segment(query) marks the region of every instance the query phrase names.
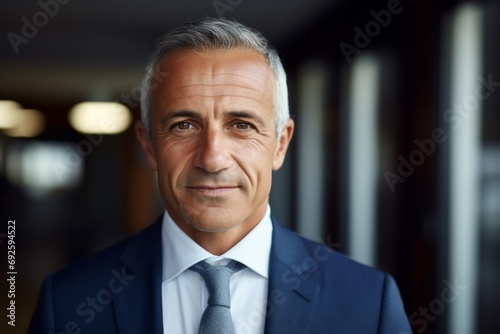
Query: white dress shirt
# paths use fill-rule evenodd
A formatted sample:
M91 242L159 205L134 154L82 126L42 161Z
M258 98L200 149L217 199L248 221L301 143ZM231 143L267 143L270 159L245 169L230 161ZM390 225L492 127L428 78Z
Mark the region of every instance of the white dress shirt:
M233 260L243 263L247 268L233 274L230 283L231 305L231 313L236 334L262 334L264 330L268 287L268 269L272 235L272 226L269 205L263 220L237 244L221 256L216 256L208 252L189 237L175 224L169 214L165 211L162 228L162 253L163 257L162 296L163 328L165 333L184 334L197 333L202 315L207 305L208 295L208 290L201 276L197 273L187 269L200 261L205 260L211 264Z

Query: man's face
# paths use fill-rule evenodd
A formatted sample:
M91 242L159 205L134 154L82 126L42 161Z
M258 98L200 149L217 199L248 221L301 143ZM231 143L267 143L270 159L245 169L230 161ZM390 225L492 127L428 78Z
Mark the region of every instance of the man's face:
M276 138L273 96L275 79L264 57L256 52L243 49L208 51L200 54L192 51L177 51L166 54L160 62L160 71L168 75L151 93L151 142L146 136L142 124L137 127L138 136L146 153L150 167L158 171L159 186L167 209L174 221L189 235L191 231L218 232L236 228L250 230L261 220L266 210L271 184L272 171L281 168L293 130L293 122L289 121L280 138Z

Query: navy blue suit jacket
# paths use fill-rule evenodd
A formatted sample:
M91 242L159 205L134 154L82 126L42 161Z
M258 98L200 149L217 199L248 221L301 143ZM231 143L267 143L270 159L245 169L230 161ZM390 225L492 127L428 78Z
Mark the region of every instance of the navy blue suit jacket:
M407 334L411 332L397 287L391 276L353 261L341 254L317 243L303 238L274 222L269 272L269 288L265 329L265 333L372 333ZM162 262L161 254L161 219L143 231L92 257L47 277L40 292L38 303L30 325L29 333L57 334L62 333L131 333L169 333L168 323L163 330L161 290Z

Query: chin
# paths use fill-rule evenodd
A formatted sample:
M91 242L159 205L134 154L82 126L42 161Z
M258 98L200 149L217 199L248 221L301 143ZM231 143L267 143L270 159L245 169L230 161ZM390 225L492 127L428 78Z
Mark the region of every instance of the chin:
M223 232L231 229L239 223L236 217L233 217L232 212L228 213L225 208L216 207L195 209L185 207L187 208L180 208L181 215L185 223L197 230L205 232Z

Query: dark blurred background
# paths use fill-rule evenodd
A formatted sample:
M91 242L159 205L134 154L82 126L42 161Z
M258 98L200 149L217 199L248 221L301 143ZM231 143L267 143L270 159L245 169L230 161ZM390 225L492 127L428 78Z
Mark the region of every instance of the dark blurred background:
M298 129L284 167L275 174L271 199L273 213L280 222L315 240L322 241L360 261L390 272L397 280L415 333L500 333L500 262L500 61L500 3L496 1L442 1L249 0L161 1L3 0L0 13L0 169L1 324L1 333L24 333L27 328L42 280L47 274L98 251L152 223L162 211L154 174L148 170L133 131L133 122L139 118L138 87L154 42L176 24L209 16L233 18L263 32L280 53L289 76L290 106ZM84 134L71 127L68 115L73 106L84 101L116 101L130 108L123 130L116 134ZM15 220L16 327L7 325L8 220ZM9 117L14 102L16 116Z

